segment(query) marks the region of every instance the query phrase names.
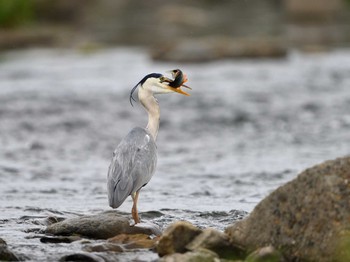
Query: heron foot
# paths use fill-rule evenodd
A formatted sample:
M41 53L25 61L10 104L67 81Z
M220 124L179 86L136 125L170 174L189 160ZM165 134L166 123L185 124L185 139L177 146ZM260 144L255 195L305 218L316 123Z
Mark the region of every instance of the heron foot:
M130 227L134 227L136 225L134 219L130 219L129 221L129 225Z

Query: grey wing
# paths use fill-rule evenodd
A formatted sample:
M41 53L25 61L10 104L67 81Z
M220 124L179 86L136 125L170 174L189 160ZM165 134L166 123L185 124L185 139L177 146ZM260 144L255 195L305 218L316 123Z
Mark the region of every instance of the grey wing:
M120 206L130 194L132 190L132 180L125 172L116 157L115 158L116 154L114 152L114 156L111 163L109 167L108 174L107 185L109 205L114 208L116 208Z
M109 203L111 207L116 208L120 206L130 194L134 193L149 182L154 173L157 161L156 146L152 136L144 129L140 128L134 128L120 143L114 153L114 155L108 171L108 180L107 184Z

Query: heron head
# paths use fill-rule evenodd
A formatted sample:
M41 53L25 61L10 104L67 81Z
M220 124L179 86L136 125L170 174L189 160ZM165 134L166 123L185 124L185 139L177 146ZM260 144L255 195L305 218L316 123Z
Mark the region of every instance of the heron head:
M130 96L130 102L132 105L132 100L134 100L133 95L134 91L140 86L141 89L147 90L153 93L154 94L161 94L174 93L174 92L182 94L187 96L191 95L181 89L181 85L177 87L175 87L171 86L171 83L176 80L174 80L170 79L163 75L158 73L147 74L131 91Z

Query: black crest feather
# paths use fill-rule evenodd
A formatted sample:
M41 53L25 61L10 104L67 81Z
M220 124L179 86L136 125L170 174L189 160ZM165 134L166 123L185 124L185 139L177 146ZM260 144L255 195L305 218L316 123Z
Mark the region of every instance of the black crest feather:
M143 85L147 79L152 78L159 78L164 75L157 73L153 73L146 75L144 78L133 87L130 93L129 99L130 101L130 103L133 107L132 101L133 101L137 102L136 101L133 96L133 94L139 85Z

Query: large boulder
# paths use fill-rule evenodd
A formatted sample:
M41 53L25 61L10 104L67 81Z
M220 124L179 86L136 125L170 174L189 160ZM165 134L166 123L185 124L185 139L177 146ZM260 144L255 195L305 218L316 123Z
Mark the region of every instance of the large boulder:
M317 261L321 262L332 261L350 261L350 157L345 157L317 165L302 172L297 178L276 190L258 204L251 214L245 219L234 224L226 229L226 233L230 236L232 243L238 243L251 251L261 247L271 245L282 251L287 259L293 261Z
M88 216L83 216L75 218L68 219L51 225L46 228L46 233L56 235L79 235L91 238L98 239L107 239L115 236L121 234L137 234L156 235L160 235L161 231L158 226L150 223L142 223L131 226L127 217L121 215L114 211L110 211Z

